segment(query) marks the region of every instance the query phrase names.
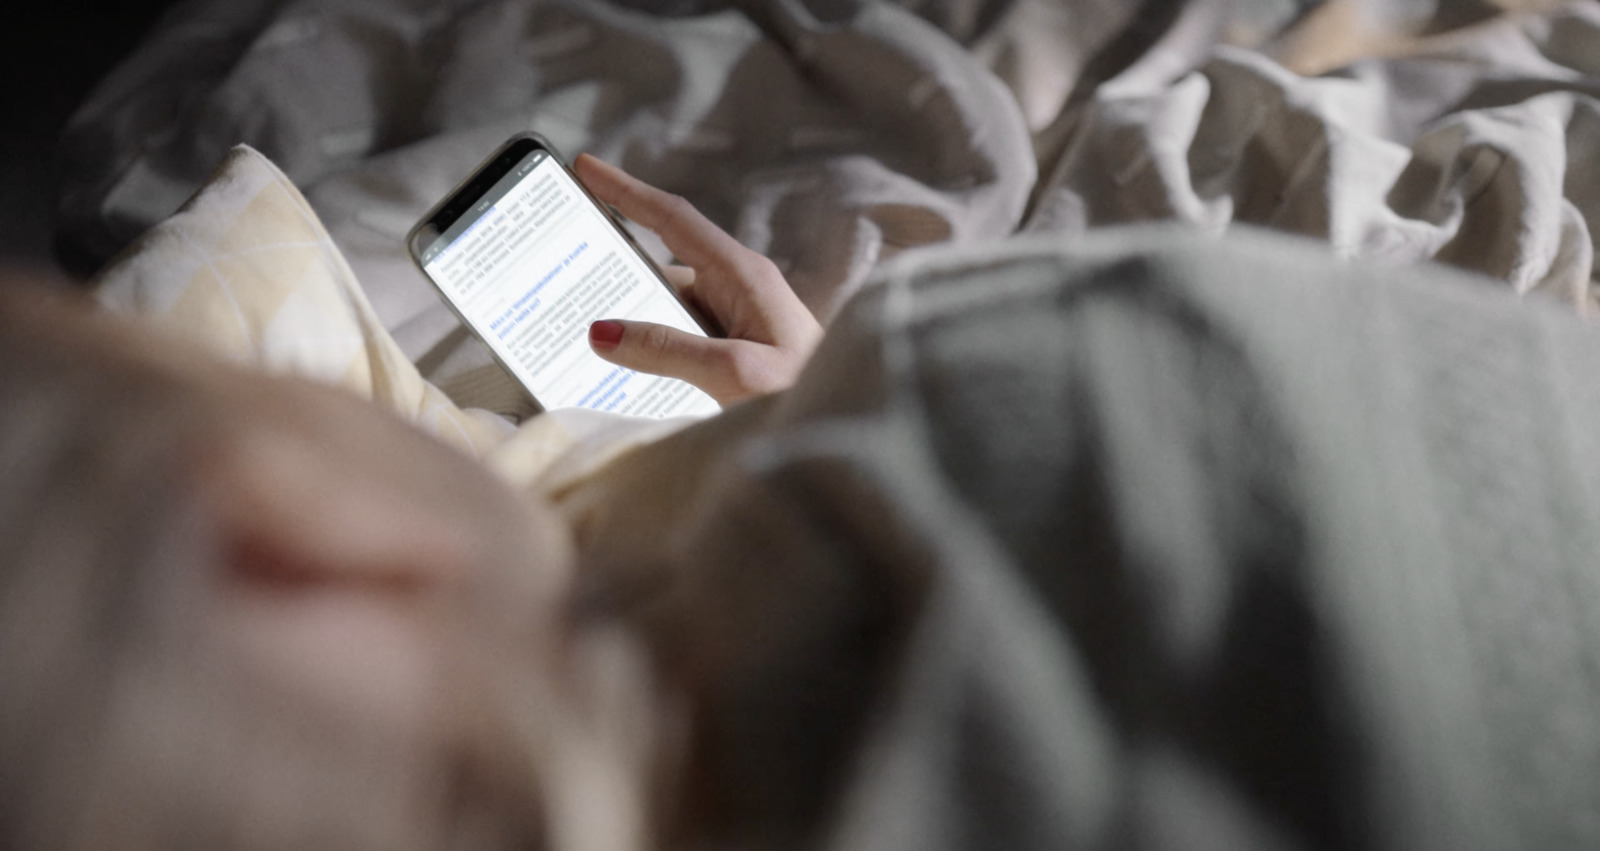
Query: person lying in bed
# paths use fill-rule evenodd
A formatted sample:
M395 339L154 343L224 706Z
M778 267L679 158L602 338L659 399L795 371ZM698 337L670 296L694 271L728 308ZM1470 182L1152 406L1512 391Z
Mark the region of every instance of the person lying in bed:
M693 350L634 325L596 345L615 361L699 381L730 399L773 390L629 454L542 502L367 403L302 381L264 377L74 305L5 287L0 303L0 846L37 848L632 848L1411 848L1590 847L1600 821L1597 528L1600 511L1600 342L1583 323L1439 269L1375 270L1336 262L1316 246L1251 235L1215 243L1168 230L1108 234L1067 247L1028 241L903 257L847 308L801 370L816 329L788 311L780 279L682 207L589 160L578 165L595 192L664 232L721 246L695 277L696 298L747 336Z
M518 848L551 831L561 847L626 847L640 843L645 775L656 747L648 680L608 638L574 634L571 533L549 507L516 494L487 470L365 401L312 382L268 377L103 314L13 272L0 290L0 458L8 486L0 511L0 682L0 719L0 846L36 848L173 848L184 844L237 848L438 848L469 839ZM823 333L772 265L675 199L587 156L577 165L594 191L659 232L681 256L708 256L684 289L728 328L729 338L707 341L658 326L628 321L595 347L603 357L695 381L724 404L785 388ZM584 820L582 837L563 837L558 821L567 788ZM605 827L586 823L603 806Z

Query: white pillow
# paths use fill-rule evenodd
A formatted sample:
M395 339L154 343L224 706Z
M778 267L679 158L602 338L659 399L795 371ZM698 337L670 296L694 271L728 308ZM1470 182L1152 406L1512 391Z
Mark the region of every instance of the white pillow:
M534 417L518 427L488 411L461 407L423 378L380 322L355 276L303 195L270 160L247 146L237 146L204 186L175 214L148 231L99 275L97 295L102 305L115 312L136 315L178 337L194 340L227 358L276 373L299 375L339 386L371 400L488 463L517 485L546 492L571 486L632 447L676 430L689 421L643 420L584 410L563 410Z

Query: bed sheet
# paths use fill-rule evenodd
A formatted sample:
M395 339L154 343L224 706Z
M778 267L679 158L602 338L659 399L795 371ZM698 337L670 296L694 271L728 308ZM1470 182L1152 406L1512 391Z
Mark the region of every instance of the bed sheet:
M401 0L189 0L86 102L66 132L67 178L61 202L62 242L83 269L97 266L180 205L235 143L250 143L276 162L307 195L404 352L456 400L514 413L504 378L406 259L401 239L412 222L506 135L532 127L570 155L588 150L687 198L753 248L774 257L802 298L826 322L884 260L927 245L992 245L1020 231L1070 242L1096 227L1170 220L1216 235L1242 223L1325 239L1340 255L1400 264L1434 259L1494 277L1519 292L1548 292L1588 312L1596 302L1593 258L1600 200L1600 4L1584 0L1501 14L1483 3L1269 0L972 0L703 2L699 0L456 0L432 4Z

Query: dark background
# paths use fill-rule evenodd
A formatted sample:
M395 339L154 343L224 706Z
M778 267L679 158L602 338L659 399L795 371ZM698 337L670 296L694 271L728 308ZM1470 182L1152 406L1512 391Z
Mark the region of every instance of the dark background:
M50 245L58 175L55 144L67 119L100 79L127 56L174 0L47 0L13 7L0 31L0 84L10 91L0 102L0 258L0 262L55 266Z

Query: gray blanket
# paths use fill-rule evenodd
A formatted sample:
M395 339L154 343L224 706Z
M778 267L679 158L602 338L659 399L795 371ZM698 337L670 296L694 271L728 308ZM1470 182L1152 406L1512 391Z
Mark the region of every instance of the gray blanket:
M1600 338L1570 314L1522 305L1481 279L1339 264L1312 244L1236 236L1220 246L1163 229L1095 238L1066 253L1038 240L998 248L981 264L953 250L900 263L840 317L800 385L784 398L737 410L648 447L565 499L598 589L639 622L665 660L691 660L686 680L700 696L701 790L725 816L717 847L1396 849L1592 848L1600 844L1600 572L1600 430Z

